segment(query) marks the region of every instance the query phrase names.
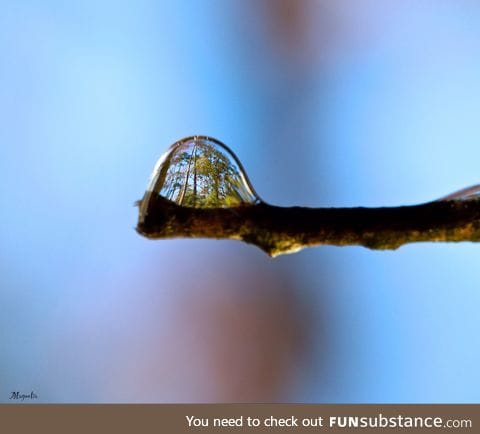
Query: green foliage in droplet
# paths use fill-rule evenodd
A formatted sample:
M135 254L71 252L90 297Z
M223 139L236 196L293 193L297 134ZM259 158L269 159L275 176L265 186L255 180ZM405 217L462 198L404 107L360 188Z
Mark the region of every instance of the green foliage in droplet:
M215 208L239 206L247 200L251 200L251 193L246 185L244 180L233 160L218 148L208 143L200 141L193 144L189 144L179 148L169 160L170 165L162 189L162 195L166 198L175 202L180 206L203 208Z

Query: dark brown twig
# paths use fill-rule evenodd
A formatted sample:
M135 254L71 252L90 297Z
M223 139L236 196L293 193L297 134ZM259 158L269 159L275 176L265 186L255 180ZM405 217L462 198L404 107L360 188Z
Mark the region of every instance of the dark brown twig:
M230 239L240 240L257 246L271 256L295 252L303 248L318 245L360 245L372 249L395 249L404 244L423 241L446 241L450 242L471 241L480 241L480 200L458 200L436 201L418 205L383 208L325 208L279 207L263 203L232 208L214 208L206 209L182 207L148 191L140 203L140 216L136 230L143 236L154 239L163 239L180 237L199 238Z

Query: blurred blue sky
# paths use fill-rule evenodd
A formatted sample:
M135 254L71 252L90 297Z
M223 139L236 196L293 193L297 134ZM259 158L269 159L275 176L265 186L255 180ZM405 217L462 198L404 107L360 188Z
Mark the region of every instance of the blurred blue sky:
M476 244L412 244L393 252L374 252L355 247L319 247L272 260L253 247L230 241L181 240L152 242L137 235L134 201L141 198L156 160L172 142L191 134L206 134L225 142L237 153L261 198L278 205L342 206L379 206L420 203L480 181L477 161L480 157L480 7L472 1L267 1L2 1L0 25L0 193L2 200L0 234L0 402L9 402L11 391L36 392L40 402L196 402L225 401L378 402L480 402L480 347L478 343L480 294L479 248Z

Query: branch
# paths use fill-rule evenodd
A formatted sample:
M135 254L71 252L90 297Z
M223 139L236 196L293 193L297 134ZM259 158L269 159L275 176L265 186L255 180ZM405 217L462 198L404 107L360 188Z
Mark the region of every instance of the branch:
M196 238L233 239L256 245L272 257L287 253L292 253L307 247L319 245L359 245L372 249L395 249L406 243L425 241L480 241L480 200L448 200L431 202L419 205L382 208L325 208L279 207L263 203L232 208L216 208L204 209L179 206L151 192L147 192L144 198L140 202L140 216L136 230L143 236L153 239L164 239L181 237Z

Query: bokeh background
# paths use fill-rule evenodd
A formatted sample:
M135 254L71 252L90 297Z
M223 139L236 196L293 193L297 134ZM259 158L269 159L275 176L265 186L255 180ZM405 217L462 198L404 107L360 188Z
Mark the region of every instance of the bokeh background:
M222 140L237 152L261 198L278 205L335 206L380 206L420 203L480 181L480 4L475 1L318 0L182 1L1 1L0 6L0 402L8 402L12 391L37 394L39 402L234 402L241 401L346 402L480 402L480 271L480 246L472 244L416 244L391 252L376 252L357 247L321 247L271 259L255 248L235 241L178 240L150 242L133 231L138 213L132 202L141 198L156 160L171 143L191 134L206 134Z

